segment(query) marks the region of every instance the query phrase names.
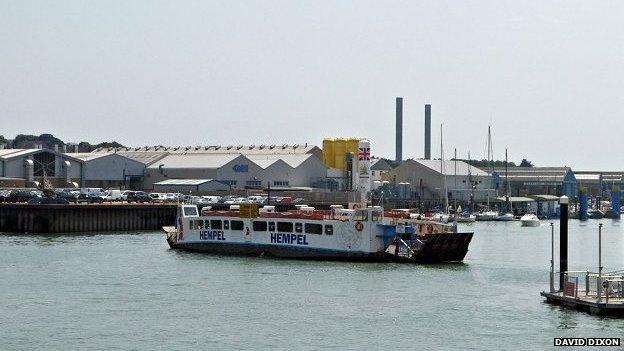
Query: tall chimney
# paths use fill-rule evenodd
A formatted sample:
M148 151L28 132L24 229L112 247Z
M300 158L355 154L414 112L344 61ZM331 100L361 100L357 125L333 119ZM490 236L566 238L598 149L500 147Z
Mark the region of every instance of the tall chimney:
M67 153L67 146L68 145L64 144L62 146L62 153Z
M53 147L55 152L59 152L59 145L55 143Z
M425 129L424 144L425 142L424 149L424 153L425 153L424 157L427 161L431 159L431 105L426 103L425 108Z
M403 97L397 97L396 100L396 161L401 163L402 159L402 137L403 103Z

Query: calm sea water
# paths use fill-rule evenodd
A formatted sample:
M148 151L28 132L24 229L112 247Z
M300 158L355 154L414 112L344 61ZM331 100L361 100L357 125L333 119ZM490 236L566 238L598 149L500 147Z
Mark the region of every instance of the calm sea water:
M544 304L539 292L548 288L548 273L550 256L550 230L545 221L540 228L521 228L518 223L476 223L467 227L476 232L464 264L421 265L320 262L215 256L171 251L160 233L127 233L96 235L32 236L0 235L0 350L66 350L73 349L112 350L262 349L301 350L328 349L344 350L407 349L439 350L456 349L483 350L517 349L534 350L553 348L553 337L624 337L624 319L601 318ZM597 221L570 223L570 270L597 266ZM624 268L623 226L618 222L603 220L604 263L607 269Z

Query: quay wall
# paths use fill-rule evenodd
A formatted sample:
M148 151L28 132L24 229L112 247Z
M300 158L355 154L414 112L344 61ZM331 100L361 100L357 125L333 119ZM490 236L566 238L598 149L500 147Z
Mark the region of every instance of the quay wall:
M0 232L9 233L68 233L75 232L79 233L96 232L159 230L164 226L175 225L177 206L173 204L84 204L50 205L6 204L0 204Z

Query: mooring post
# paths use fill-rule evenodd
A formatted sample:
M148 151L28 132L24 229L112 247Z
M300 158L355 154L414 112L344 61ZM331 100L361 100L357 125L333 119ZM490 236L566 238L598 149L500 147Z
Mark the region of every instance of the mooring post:
M560 285L560 291L564 291L564 275L563 273L568 271L568 219L569 211L568 213L569 198L564 195L560 199L560 277L559 281Z
M602 269L603 269L601 261L601 238L602 228L603 224L601 222L599 225L599 234L598 238L599 240L598 247L599 245L598 264L598 275L597 288L598 302L601 302L602 286Z

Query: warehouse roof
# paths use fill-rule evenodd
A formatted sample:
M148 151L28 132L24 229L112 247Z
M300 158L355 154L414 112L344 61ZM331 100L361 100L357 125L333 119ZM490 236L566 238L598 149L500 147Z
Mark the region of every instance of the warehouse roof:
M122 152L126 151L139 152L167 152L173 154L193 153L216 154L238 154L253 155L257 154L261 155L266 154L302 154L318 152L321 150L316 146L307 143L303 144L296 144L290 145L286 144L280 145L232 145L226 146L218 145L196 146L151 146L128 148L98 148L92 152Z
M390 170L392 169L391 165L385 160L383 159L372 159L371 162L371 170L379 170L381 171L386 170Z
M265 168L280 160L284 162L291 167L295 168L299 166L314 155L311 154L288 154L284 155L245 155L248 159L260 166L260 167Z
M80 162L81 160L72 156L72 155L65 154L55 151L51 149L0 149L0 159L8 159L16 157L26 156L37 153L42 152L52 153L63 157L69 159Z
M488 173L480 169L470 165L463 161L452 161L448 160L442 162L443 170L445 172L441 172L441 164L440 160L428 160L419 159L415 160L408 160L404 162L412 161L420 164L439 173L443 173L447 175L455 175L455 174L463 176L471 175L476 176L487 176Z
M568 167L508 167L507 172L510 181L537 182L563 182L565 176L572 170ZM506 171L504 167L498 167L493 170L502 177L504 177Z
M217 154L170 154L157 161L159 162L152 163L148 168L157 168L161 165L166 168L219 168L240 157L244 157L244 156L233 154L229 155Z

